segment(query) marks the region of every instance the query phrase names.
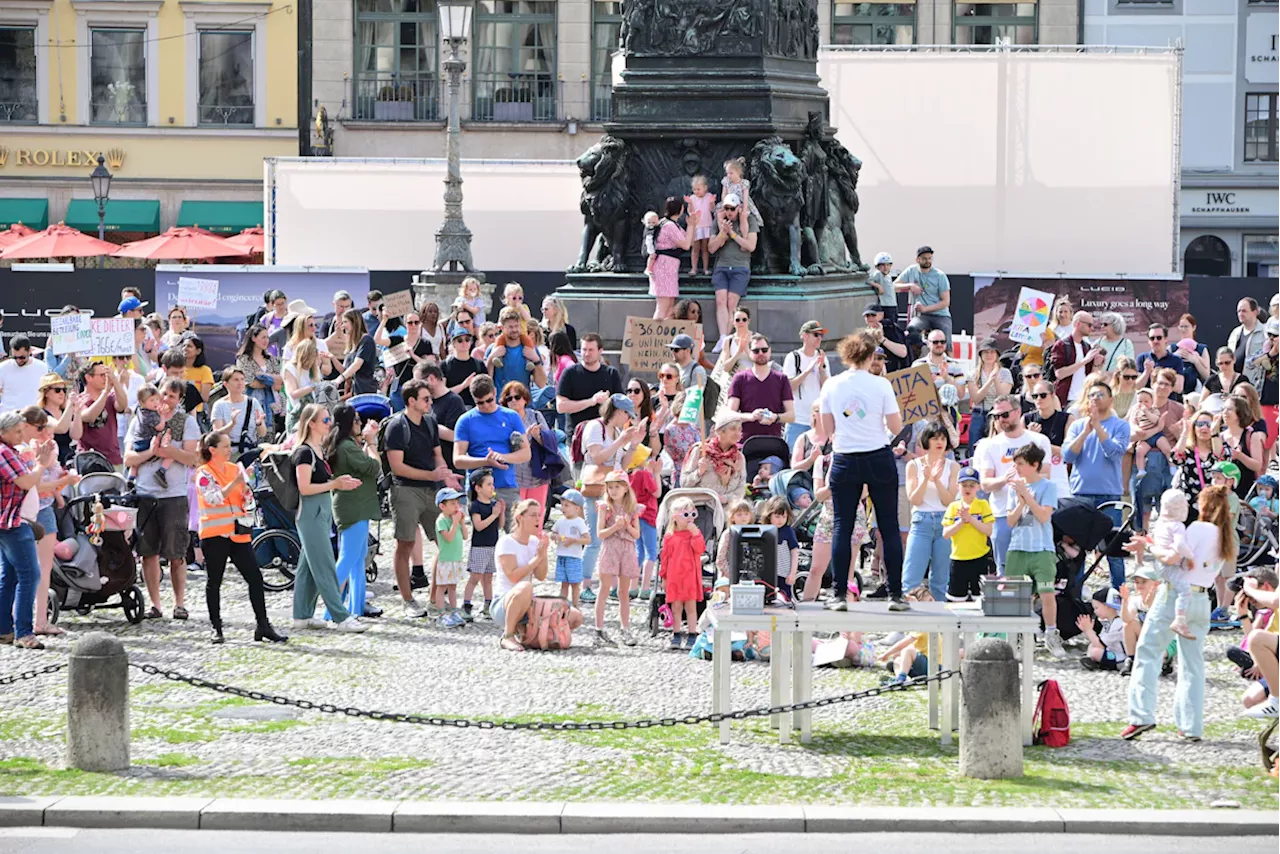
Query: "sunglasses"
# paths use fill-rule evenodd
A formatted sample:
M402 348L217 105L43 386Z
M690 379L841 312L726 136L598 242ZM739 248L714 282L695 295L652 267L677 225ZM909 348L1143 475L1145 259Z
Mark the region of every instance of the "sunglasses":
M929 344L933 346L941 346L945 345L946 341L944 340L929 340Z
M696 511L692 510L685 510L678 513L679 517L689 520L696 520L698 515Z
M737 324L745 324L748 322L748 318L742 317L736 317L733 321Z
M994 418L1002 420L1014 414L1014 410L1009 410L1001 412L992 412Z
M420 326L422 321L418 320L419 321L407 321L406 324L408 326Z
M1124 374L1120 376L1123 380L1136 381L1140 375L1136 374Z
M734 212L738 209L736 207L724 206L723 205L722 210L726 212Z
M641 395L644 393L643 389L637 388L628 388L627 391L628 394L637 395Z
M67 387L50 387L46 391L57 393L61 393L65 394L68 390Z
M1038 373L1024 373L1023 375L1024 379L1029 380L1035 380L1040 379L1043 375L1037 372Z
M1148 336L1148 341L1160 341L1165 340L1165 336Z
M1030 395L1030 399L1037 400L1044 399L1048 397L1048 393L1038 392Z
M763 348L751 348L751 353L756 354L766 354L770 352L770 347L765 347Z
M1193 423L1196 428L1212 428L1212 422L1208 421L1200 420Z
M321 419L321 423L327 426L332 424L332 417L326 417Z
M663 373L659 375L660 379L672 380L677 378L677 375L672 373Z
M1108 396L1106 392L1101 390L1096 390L1092 392L1088 396L1090 400L1099 400L1106 399Z
M471 343L474 339L470 336L459 336L454 339L454 343Z
M475 405L480 406L495 403L497 402L495 396L490 396L483 399L475 400Z

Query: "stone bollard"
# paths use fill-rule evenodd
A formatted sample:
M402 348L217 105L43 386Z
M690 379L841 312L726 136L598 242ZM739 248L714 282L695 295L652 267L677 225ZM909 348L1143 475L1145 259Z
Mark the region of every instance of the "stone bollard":
M69 657L68 680L67 767L96 772L124 771L130 767L130 739L128 675L128 658L121 641L105 632L93 632L76 641Z
M969 777L983 779L999 779L1023 776L1019 665L1012 648L1005 640L983 638L967 650L961 668L963 700L960 716L960 774Z

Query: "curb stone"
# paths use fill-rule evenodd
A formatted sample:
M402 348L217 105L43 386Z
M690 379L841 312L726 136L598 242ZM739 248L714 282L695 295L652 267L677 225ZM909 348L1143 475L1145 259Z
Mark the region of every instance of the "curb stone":
M448 802L328 800L270 800L230 798L30 797L0 797L0 827L47 827L189 829L435 833L761 833L840 832L845 833L908 832L993 833L1094 833L1102 825L1123 826L1128 833L1167 836L1280 836L1280 823L1275 812L1220 810L1110 810L1037 808L912 808L800 805L769 808L669 803Z

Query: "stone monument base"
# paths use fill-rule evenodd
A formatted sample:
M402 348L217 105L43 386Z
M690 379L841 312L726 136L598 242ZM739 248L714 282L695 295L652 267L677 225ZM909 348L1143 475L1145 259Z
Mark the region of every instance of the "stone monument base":
M420 305L423 300L434 302L440 307L440 314L442 321L448 318L451 308L458 297L462 281L469 277L475 277L480 283L481 296L492 305L495 285L487 282L484 274L480 272L471 273L448 271L424 271L413 276L412 287L416 305ZM496 320L496 309L490 312Z
M779 355L800 346L799 327L808 320L819 320L829 331L827 341L833 342L862 326L862 310L874 296L863 272L809 277L770 274L752 275L747 295L740 303L752 312L751 329L769 336L776 360ZM565 303L569 318L580 335L593 329L603 336L607 350L620 349L627 315L652 316L655 299L648 295L648 279L642 274L582 273L566 275L567 283L555 292ZM729 331L716 329L715 298L709 276L681 276L680 297L696 299L702 307L706 338L710 342Z

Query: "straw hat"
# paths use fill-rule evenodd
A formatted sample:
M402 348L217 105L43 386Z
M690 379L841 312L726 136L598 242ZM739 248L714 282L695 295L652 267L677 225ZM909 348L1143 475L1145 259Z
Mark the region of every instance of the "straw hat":
M296 299L289 302L287 307L288 311L282 321L282 326L287 326L297 319L311 317L318 313L316 309L309 306L301 299Z
M56 373L51 372L45 374L40 381L38 388L38 393L42 393L48 389L59 386L68 386L68 381Z

